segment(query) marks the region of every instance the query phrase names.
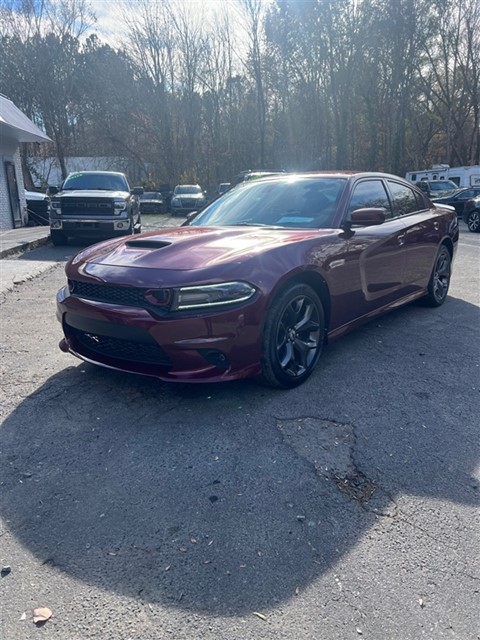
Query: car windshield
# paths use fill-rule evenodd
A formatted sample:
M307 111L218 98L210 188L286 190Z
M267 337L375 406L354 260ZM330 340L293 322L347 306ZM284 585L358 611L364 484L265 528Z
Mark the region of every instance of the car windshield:
M434 182L430 183L430 190L433 191L451 191L457 189L458 189L458 187L455 183L448 181L442 181L436 183Z
M121 191L129 191L128 185L125 179L122 175L116 174L88 173L76 173L68 176L63 186L63 190L98 190Z
M189 223L194 226L272 226L284 228L331 228L339 199L347 179L327 177L299 177L291 176L287 179L248 182L229 191L206 208Z
M156 192L146 192L142 194L141 199L144 200L158 200L162 198L161 194Z
M177 186L175 189L175 195L195 194L199 194L202 193L201 189L199 186L189 185L185 185L181 186Z

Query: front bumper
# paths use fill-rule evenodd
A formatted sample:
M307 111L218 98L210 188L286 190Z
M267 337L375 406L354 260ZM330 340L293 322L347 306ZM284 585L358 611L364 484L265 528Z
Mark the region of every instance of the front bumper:
M174 204L172 201L171 208L172 212L175 213L186 215L195 211L197 211L206 205L206 202L193 203L189 205L183 204Z
M159 318L144 309L90 301L71 296L66 286L57 293L57 318L62 325L64 337L59 347L88 362L117 370L156 377L164 381L197 382L215 382L246 378L260 373L260 328L262 315L255 300L241 307L200 315L178 315Z
M120 218L106 220L102 219L68 219L64 218L50 218L50 229L63 232L66 236L73 237L96 237L109 238L117 236L125 235L131 232L131 220L127 218L118 219Z

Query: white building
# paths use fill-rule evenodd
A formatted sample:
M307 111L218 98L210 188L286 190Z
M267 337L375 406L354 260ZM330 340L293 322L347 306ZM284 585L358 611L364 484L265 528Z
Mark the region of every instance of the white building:
M6 97L0 94L0 231L25 226L28 220L26 209L25 192L20 155L20 143L35 142L43 143L52 141L41 130Z

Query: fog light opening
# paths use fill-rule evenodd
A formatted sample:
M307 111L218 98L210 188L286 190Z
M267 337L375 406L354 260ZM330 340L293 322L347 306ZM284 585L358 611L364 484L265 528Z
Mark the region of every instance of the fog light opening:
M208 363L220 368L225 369L230 368L230 364L229 360L226 355L222 352L218 350L208 349L201 349L197 351Z

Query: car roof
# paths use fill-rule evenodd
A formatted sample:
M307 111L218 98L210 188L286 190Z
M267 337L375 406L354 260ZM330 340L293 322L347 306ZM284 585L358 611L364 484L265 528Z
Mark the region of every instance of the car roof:
M124 179L126 177L124 173L120 172L104 170L105 171L93 171L87 170L89 171L78 170L80 171L74 171L69 173L66 179L70 178L70 177L78 175L101 175L120 176Z
M353 170L325 170L321 171L309 171L282 173L268 175L251 182L270 181L282 181L294 177L304 178L305 177L317 177L321 178L326 177L344 178L359 177L394 179L409 185L410 186L415 186L400 176L383 172Z

